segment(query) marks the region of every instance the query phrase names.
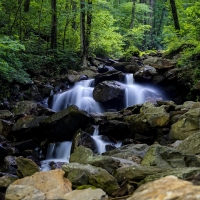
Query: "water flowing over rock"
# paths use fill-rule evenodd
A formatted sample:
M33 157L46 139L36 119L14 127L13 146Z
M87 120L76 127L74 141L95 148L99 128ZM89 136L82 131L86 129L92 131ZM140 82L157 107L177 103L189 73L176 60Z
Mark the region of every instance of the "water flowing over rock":
M170 200L175 200L173 199L180 200L187 199L194 200L198 200L200 197L200 186L195 186L191 183L187 181L181 180L174 176L168 176L150 183L148 183L139 187L130 198L126 199L129 200L139 200L137 199L144 200L148 200L152 199L161 200L165 199Z
M71 186L71 184L69 180L63 177L64 173L64 171L60 170L50 170L52 171L44 172L38 172L31 176L20 179L11 184L8 188L6 192L6 196L5 199L8 200L16 200L27 199L36 200L41 199L39 200L56 199L63 199L64 195L67 193L72 191Z

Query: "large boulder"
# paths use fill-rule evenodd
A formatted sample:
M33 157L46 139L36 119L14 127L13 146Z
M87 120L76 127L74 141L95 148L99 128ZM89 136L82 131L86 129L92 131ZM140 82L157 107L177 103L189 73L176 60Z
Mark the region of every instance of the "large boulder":
M25 158L21 156L19 157L17 157L16 160L17 165L18 169L17 167L18 174L20 177L24 177L33 175L35 173L40 171L40 170L36 163L29 159Z
M117 182L112 175L111 175L105 170L101 168L90 165L89 164L85 165L77 163L70 163L62 166L62 168L65 172L65 177L67 177L72 183L73 187L75 187L75 188L82 185L87 185L89 184L95 186L95 187L103 189L106 193L110 195L115 191L119 189L119 186Z
M115 139L116 140L121 140L129 136L130 135L129 124L127 122L123 122L118 120L110 120L105 123L101 124L100 123L99 130L100 135L104 135L109 136Z
M180 143L176 149L181 152L185 154L200 154L200 131L197 132L188 137Z
M125 87L121 84L119 82L113 81L105 81L103 82L98 84L93 91L93 98L98 102L104 102L115 99L115 100L119 100L123 98L124 96L125 91Z
M124 166L122 167L117 169L114 174L115 179L120 183L126 180L139 182L146 178L147 176L165 172L169 170L171 170L166 168L161 168L149 166Z
M155 68L147 65L143 66L145 67L138 68L140 69L138 71L134 73L134 79L137 81L141 81L150 82L152 81L154 76L158 74Z
M72 105L65 109L52 115L42 122L41 125L43 129L44 133L48 139L52 140L61 141L71 141L76 131L80 128L84 129L85 128L86 128L89 123L91 119L91 118L88 113L82 110L79 110L77 106Z
M153 182L148 183L139 187L134 193L132 196L127 199L128 200L139 200L137 199L143 200L152 199L161 200L165 199L170 200L174 200L174 199L178 200L182 200L186 199L195 200L199 199L200 193L200 186L195 186L191 183L187 181L181 180L174 176L169 176L162 178Z
M20 179L15 175L9 174L0 172L0 190L5 189L7 189L8 186L18 179Z
M200 117L200 108L195 108L197 109L192 109L187 112L180 117L178 121L171 126L171 129L169 134L172 139L180 140L184 140L185 139L196 132L200 130L200 123L199 125Z
M159 57L157 57L149 56L148 58L143 61L143 62L145 65L149 65L159 70L167 70L173 68L175 66L175 62L172 60Z
M14 124L12 128L12 130L9 135L14 137L15 138L23 140L25 139L29 139L33 137L39 138L41 139L45 139L45 134L44 136L43 132L40 127L41 122L43 122L46 118L47 120L47 116L36 116L29 115L22 117L17 120Z
M74 162L76 163L85 164L89 164L93 166L100 167L106 170L107 170L111 175L113 171L114 171L119 167L120 161L116 160L109 156L93 155L92 151L89 149L82 146L80 146L75 149L75 151L71 154L70 159L70 163Z
M135 135L136 139L146 142L151 143L154 139L155 138L157 133L156 128L159 128L167 126L169 123L169 115L166 111L165 109L165 105L164 105L157 107L153 104L150 102L146 103L144 103L140 110L140 114L135 114L127 116L124 119L126 122L130 124L130 130L132 135Z
M117 62L113 64L112 63L112 67L117 70L119 71L126 72L125 67L131 63L129 62Z
M101 199L105 200L108 200L108 196L106 194L102 189L98 188L97 189L87 188L88 189L80 190L73 190L72 192L68 193L65 195L64 196L64 200L103 200Z
M200 171L200 168L198 167L188 167L184 168L174 168L170 170L166 170L162 172L155 173L150 175L147 175L139 184L139 185L142 184L156 180L166 176L172 175L177 177L178 178L185 180L191 177L195 177L195 176L199 175Z
M100 82L107 81L112 81L110 80L115 81L124 81L125 76L122 72L115 70L111 70L113 71L110 71L100 74L96 76L95 77L95 85L99 84Z
M193 167L200 167L200 160L195 156L185 155L173 148L165 146L157 145L159 144L155 144L151 146L144 157L141 164L144 165L153 166L170 168L170 167L174 168Z
M109 151L106 152L102 155L106 155L119 158L133 160L131 161L136 161L136 159L141 160L145 155L148 150L149 146L146 144L128 144L130 145L125 145L119 148Z
M17 103L12 111L12 113L16 116L32 115L35 115L37 112L37 103L30 101L22 101Z
M9 186L6 192L6 196L5 199L8 200L16 200L27 199L36 200L41 199L39 200L56 199L63 199L65 194L72 191L71 186L71 184L69 180L63 177L64 175L64 171L60 170L51 170L53 171L39 172L34 174L34 175L23 178L16 181Z

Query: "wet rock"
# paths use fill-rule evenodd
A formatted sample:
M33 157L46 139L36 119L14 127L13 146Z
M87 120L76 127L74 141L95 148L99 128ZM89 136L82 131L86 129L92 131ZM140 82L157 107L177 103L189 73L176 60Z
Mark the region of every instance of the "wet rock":
M129 62L116 62L118 63L114 63L112 66L114 69L119 71L126 72L126 70L125 69L127 65L131 65L130 64Z
M150 199L154 199L161 200L166 199L171 200L175 199L180 200L186 199L195 200L199 199L200 193L200 186L195 186L191 183L187 181L181 180L174 176L168 176L163 178L162 178L153 182L151 182L141 186L136 190L132 196L127 199L128 200L135 200L142 199L140 200Z
M97 75L95 78L95 85L97 85L101 82L106 81L122 81L120 82L124 81L125 76L122 72L115 70L111 71L110 71Z
M51 141L53 140L56 141L70 141L72 140L75 133L79 128L83 129L87 127L91 119L92 119L90 115L86 112L82 110L78 109L78 107L73 105L65 109L52 115L45 120L41 123L41 127L44 132L45 136Z
M18 169L17 168L19 176L22 177L30 176L37 172L41 171L40 170L36 163L29 159L25 158L21 156L19 157L17 157L16 160L17 165Z
M85 132L80 129L78 130L77 130L73 138L72 143L71 153L73 153L75 149L79 146L83 146L90 149L95 153L97 153L97 149L96 144L93 138L89 134Z
M93 91L93 98L98 102L104 102L115 99L122 99L124 96L125 89L122 84L119 83L115 81L105 81L103 82L98 84Z
M38 199L42 200L51 199L63 199L65 194L72 191L71 186L71 184L69 180L63 177L64 173L64 171L60 170L50 170L52 171L40 172L34 174L34 175L20 179L11 184L8 188L6 192L6 200L11 200L16 199L14 200L29 199Z
M97 189L87 188L89 189L79 190L74 190L71 192L65 195L64 194L64 199L67 200L95 200L93 199L98 200L108 200L108 196L106 194L103 190L98 188Z
M115 139L116 140L121 140L129 136L130 134L129 125L128 123L117 120L109 120L107 123L101 124L100 123L99 130L100 135L104 135L109 136Z
M142 67L136 72L134 74L134 79L137 81L146 81L151 82L154 76L157 75L157 72L155 68L147 65L143 67Z
M116 69L110 66L107 66L103 64L102 64L98 66L98 72L101 73L105 73L106 72L115 70Z
M196 108L196 109L189 110L189 111L182 115L176 123L172 124L171 129L169 134L172 139L180 140L184 140L185 139L196 132L200 130L199 122L200 120L200 108Z
M83 147L84 146L81 146L77 147L71 155L70 158L70 162L77 162L83 164L87 163L88 158L93 156L93 153L91 149Z

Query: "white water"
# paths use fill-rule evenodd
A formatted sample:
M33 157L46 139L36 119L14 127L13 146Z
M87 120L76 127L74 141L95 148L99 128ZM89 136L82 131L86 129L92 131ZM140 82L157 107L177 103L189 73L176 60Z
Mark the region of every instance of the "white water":
M68 107L68 106L72 105L76 105L77 106L81 109L86 111L90 113L91 112L103 112L103 110L99 103L94 100L92 95L94 88L91 86L93 81L95 80L92 79L90 80L85 80L78 82L69 90L63 93L56 95L54 95L53 100L53 105L52 110L56 111L56 112Z
M56 112L68 107L68 106L72 105L76 105L81 109L86 111L90 113L93 112L97 112L101 113L105 111L104 110L101 105L101 104L97 102L93 99L93 95L92 95L94 88L92 87L93 79L89 80L85 80L78 82L69 90L60 94L54 95L53 99L52 110L56 111ZM156 104L156 100L162 100L162 97L159 90L155 88L148 86L144 86L134 83L134 79L132 74L126 74L125 77L125 83L121 83L124 85L125 89L124 104L124 108L127 107L134 105L143 103L146 101L150 101Z
M44 171L50 170L52 168L49 165L49 163L53 161L54 162L58 162L69 163L70 154L72 142L68 141L64 141L66 142L52 143L50 143L48 147L47 152L46 160L43 160L41 163L41 170Z
M97 149L97 153L99 154L103 154L102 153L106 152L106 145L116 146L114 147L118 148L121 147L122 143L121 142L115 143L107 141L106 142L103 140L103 136L101 135L99 135L99 126L95 126L95 129L92 137L94 140L96 144Z
M125 107L128 107L134 105L143 103L146 101L151 101L155 102L157 100L162 100L161 94L160 93L157 89L147 86L142 86L134 83L134 79L132 74L126 74L125 80L125 84L124 85L126 89L125 90Z

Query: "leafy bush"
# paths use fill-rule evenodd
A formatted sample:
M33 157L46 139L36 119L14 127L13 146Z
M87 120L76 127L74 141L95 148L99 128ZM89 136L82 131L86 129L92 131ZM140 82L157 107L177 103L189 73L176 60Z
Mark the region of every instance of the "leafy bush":
M15 81L20 83L24 83L29 81L29 75L24 70L21 62L18 58L16 54L18 52L22 50L24 50L24 46L20 44L19 43L17 40L13 40L11 39L7 36L1 36L0 39L0 75L1 79L6 80L4 81L10 82Z

